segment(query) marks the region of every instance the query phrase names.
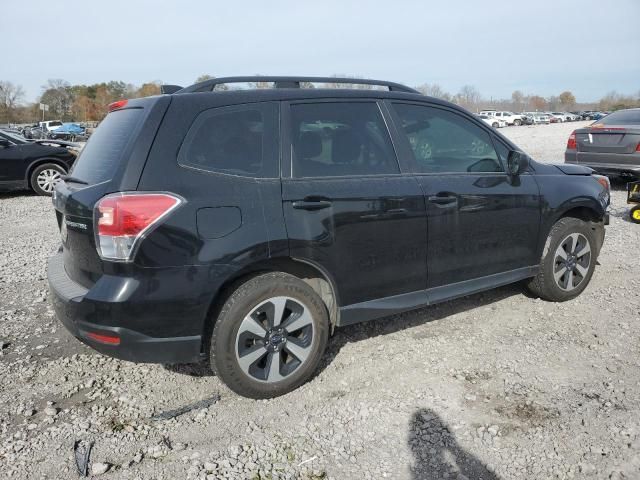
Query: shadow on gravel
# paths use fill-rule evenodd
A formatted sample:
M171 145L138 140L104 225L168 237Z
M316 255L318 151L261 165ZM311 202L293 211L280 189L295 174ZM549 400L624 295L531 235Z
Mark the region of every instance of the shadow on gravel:
M455 314L471 310L491 304L516 295L523 295L534 298L520 283L516 283L458 299L392 316L380 318L375 320L337 329L335 334L329 341L325 356L319 370L320 372L329 365L338 354L341 348L350 343L357 342L382 335L390 334L434 321L440 320Z
M419 409L414 414L411 420L408 438L408 444L414 457L414 465L411 470L413 480L439 480L445 478L451 478L475 480L499 480L498 476L490 470L478 459L460 446L449 429L439 416L430 409Z
M166 370L171 372L194 377L203 377L216 376L208 364L204 361L199 363L187 364L164 364L163 366Z

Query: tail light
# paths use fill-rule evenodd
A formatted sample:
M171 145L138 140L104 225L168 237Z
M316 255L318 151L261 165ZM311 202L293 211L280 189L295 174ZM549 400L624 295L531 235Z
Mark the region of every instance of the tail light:
M94 209L96 240L96 246L101 259L128 262L132 261L137 247L146 235L156 227L175 209L183 202L181 198L169 193L118 193L105 196L96 205Z
M575 131L573 131L570 135L568 140L567 143L567 149L575 150L577 148L576 135Z
M640 141L636 147L635 151L638 152L640 152Z

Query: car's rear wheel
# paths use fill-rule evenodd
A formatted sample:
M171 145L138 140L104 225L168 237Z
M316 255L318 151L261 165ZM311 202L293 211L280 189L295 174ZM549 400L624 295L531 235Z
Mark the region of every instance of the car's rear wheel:
M630 209L630 218L633 223L635 223L640 224L640 205L636 205Z
M497 122L493 122L492 125L492 127L497 129L499 127L499 123Z
M51 196L56 184L62 180L62 176L66 174L66 171L59 165L51 163L48 163L37 166L32 173L30 179L30 186L38 195Z
M252 398L269 398L278 396L293 390L308 380L316 370L327 343L329 323L327 309L319 295L306 283L294 276L279 272L273 272L257 276L240 285L230 296L223 306L214 326L210 347L210 360L212 369L230 389L241 395Z
M577 218L567 217L559 220L553 227L546 242L538 273L528 284L528 289L545 300L557 302L570 300L578 296L587 286L593 274L597 256L597 246L595 234L588 223Z

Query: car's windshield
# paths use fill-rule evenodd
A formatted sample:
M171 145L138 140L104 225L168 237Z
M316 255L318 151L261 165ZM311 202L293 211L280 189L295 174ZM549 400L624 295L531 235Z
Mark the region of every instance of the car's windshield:
M608 115L598 121L598 124L611 125L640 125L640 109L635 109L631 110L621 110Z
M25 139L13 133L2 130L1 132L0 130L0 135L11 141L15 143L25 143Z

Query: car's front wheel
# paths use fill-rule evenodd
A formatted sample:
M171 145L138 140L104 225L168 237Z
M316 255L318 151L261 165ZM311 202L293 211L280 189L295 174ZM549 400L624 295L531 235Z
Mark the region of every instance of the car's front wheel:
M521 120L517 119L514 121L514 125L517 126L521 126L522 122Z
M294 276L279 271L254 277L239 286L228 298L215 321L210 346L210 360L212 369L230 389L241 395L252 398L271 398L290 392L308 380L316 370L327 343L329 324L327 308L317 293L306 283Z
M51 196L56 184L62 180L62 176L66 174L66 170L57 164L47 163L38 166L34 169L30 177L30 186L38 195Z
M535 294L548 301L560 302L570 300L578 296L587 286L593 274L597 256L597 247L596 236L589 223L576 218L566 217L555 223L546 242L538 273L528 284L528 288Z

